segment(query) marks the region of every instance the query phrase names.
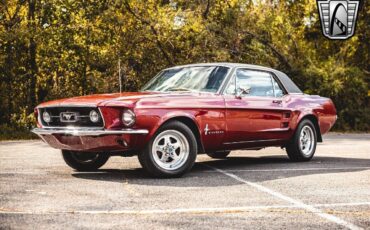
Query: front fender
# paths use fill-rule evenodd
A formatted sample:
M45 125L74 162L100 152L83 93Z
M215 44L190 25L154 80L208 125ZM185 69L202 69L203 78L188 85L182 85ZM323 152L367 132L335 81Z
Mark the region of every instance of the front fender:
M137 109L136 113L137 113L138 128L143 129L147 129L150 131L142 141L141 147L144 147L151 139L162 125L171 120L176 119L186 124L193 132L197 139L200 151L215 150L222 148L225 126L225 116L223 110L215 110L199 109L185 110L163 109ZM209 130L211 135L207 135L204 131L205 127Z
M158 122L153 128L150 133L152 137L155 133L163 124L172 119L183 117L187 118L192 120L198 129L198 133L199 131L199 125L195 117L195 114L190 112L178 111L171 111L162 116Z
M150 140L155 134L160 127L165 123L172 119L179 118L184 118L189 120L193 122L198 130L199 132L199 125L196 117L197 111L183 111L164 109L134 109L137 116L137 128L144 128L149 130L149 132L144 139L143 137L142 143L140 147L144 147Z

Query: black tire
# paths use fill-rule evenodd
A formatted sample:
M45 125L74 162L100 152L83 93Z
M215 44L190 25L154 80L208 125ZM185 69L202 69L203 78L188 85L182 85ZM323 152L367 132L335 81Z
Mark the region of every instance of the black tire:
M197 142L195 137L193 133L189 127L183 123L178 121L171 121L161 126L158 130L142 151L138 155L139 161L142 167L150 174L156 177L169 178L180 177L190 170L193 166L196 159L197 153ZM159 135L166 131L170 132L172 131L176 131L182 134L185 138L188 144L188 155L186 159L178 168L171 170L165 168L159 165L154 158L152 153L152 149L154 142Z
M294 135L291 140L286 147L287 154L291 161L298 162L310 161L313 157L316 149L317 141L317 135L316 130L314 125L310 120L306 119L300 122ZM303 129L312 130L312 135L313 140L312 144L309 144L309 152L305 153L300 144L301 140L300 139L301 133ZM310 132L309 130L308 133Z
M206 153L209 157L217 159L223 159L227 157L230 153L230 151L217 151L219 152Z
M81 152L65 150L62 150L62 154L63 158L67 165L74 169L78 171L94 171L98 169L104 165L108 160L110 156L107 154L100 153L86 152Z

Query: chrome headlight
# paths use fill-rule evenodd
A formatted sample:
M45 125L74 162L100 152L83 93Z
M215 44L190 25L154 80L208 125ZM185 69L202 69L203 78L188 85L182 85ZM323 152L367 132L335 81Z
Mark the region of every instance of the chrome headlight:
M122 115L122 122L126 127L130 127L131 126L135 123L136 119L135 113L132 110L128 109L124 109Z
M42 115L42 117L43 121L49 123L51 121L51 117L49 113L45 111L44 111Z
M89 114L89 115L91 122L95 123L99 121L100 117L98 112L94 110L91 110Z

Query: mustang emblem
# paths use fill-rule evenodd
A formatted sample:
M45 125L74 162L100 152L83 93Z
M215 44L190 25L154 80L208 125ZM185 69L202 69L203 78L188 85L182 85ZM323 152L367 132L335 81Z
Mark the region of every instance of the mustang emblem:
M77 120L77 114L74 112L61 112L60 115L60 120L63 122L76 122Z

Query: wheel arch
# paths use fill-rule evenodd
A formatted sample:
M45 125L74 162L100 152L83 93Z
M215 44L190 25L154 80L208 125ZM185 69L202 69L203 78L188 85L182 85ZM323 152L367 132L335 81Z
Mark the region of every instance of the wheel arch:
M312 114L307 114L303 116L299 119L299 120L298 124L304 120L307 119L309 120L314 124L316 132L317 138L317 142L321 142L323 141L318 120L316 116Z
M178 121L184 124L189 127L194 134L197 142L198 148L198 153L203 152L204 152L204 149L200 134L199 130L199 126L198 126L196 121L193 119L187 116L180 115L178 116L172 117L166 120L160 124L159 128L168 123L172 121Z

